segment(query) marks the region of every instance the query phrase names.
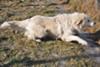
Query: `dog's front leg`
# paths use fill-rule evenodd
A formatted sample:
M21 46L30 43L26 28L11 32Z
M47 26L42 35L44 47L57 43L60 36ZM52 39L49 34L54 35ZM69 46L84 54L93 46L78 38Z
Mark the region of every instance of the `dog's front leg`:
M62 40L69 42L73 41L77 41L79 43L83 45L86 45L87 47L88 43L86 40L85 40L77 36L71 35L66 35L68 36L64 36L63 35Z

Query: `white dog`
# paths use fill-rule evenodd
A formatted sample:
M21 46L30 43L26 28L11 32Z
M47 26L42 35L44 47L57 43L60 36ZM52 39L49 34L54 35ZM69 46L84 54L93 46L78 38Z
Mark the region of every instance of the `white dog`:
M90 17L83 13L74 12L76 13L66 14L60 14L52 17L40 16L41 15L33 16L32 18L21 21L7 21L2 24L1 24L0 28L2 28L11 27L11 28L20 30L21 28L25 30L25 36L29 37L28 38L28 39L32 39L36 41L40 41L38 40L44 37L47 36L54 38L55 39L56 39L60 38L61 40L69 42L72 41L76 41L81 44L84 45L88 45L88 42L87 41L83 39L78 36L74 35L75 34L83 34L85 33L81 30L85 27L90 26L94 26L94 22L92 21Z

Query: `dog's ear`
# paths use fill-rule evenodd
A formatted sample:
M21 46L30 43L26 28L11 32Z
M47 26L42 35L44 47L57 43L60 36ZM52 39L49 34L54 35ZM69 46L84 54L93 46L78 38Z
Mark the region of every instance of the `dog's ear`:
M83 22L83 19L79 20L77 23L76 21L76 25L80 26Z
M79 26L83 23L85 16L86 15L82 14L78 16L76 24L77 25Z

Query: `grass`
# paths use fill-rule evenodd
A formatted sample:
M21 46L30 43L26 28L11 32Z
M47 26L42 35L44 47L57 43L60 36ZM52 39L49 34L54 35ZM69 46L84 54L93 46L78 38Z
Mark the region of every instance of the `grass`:
M95 65L95 62L90 59L89 56L84 56L83 53L84 55L84 50L83 46L78 44L72 43L68 43L57 40L58 41L50 41L38 43L34 41L28 40L27 39L27 38L23 36L23 33L17 32L17 33L13 31L13 30L9 28L9 29L2 30L4 31L0 33L1 34L0 37L1 40L0 45L0 54L1 60L0 58L1 64L1 66L8 67L8 66L17 67L31 66L40 67L48 66L53 67L57 67L57 65L62 65L62 66L64 65L69 67L71 66L75 66L75 67L79 66L83 66L92 67L90 66ZM0 31L2 31L1 29Z
M72 43L60 41L58 40L54 41L50 41L38 43L34 41L30 40L27 40L27 38L23 36L23 32L19 32L15 31L10 28L6 29L0 30L0 66L5 67L41 67L77 67L93 67L97 65L97 66L100 65L93 60L92 60L90 56L86 55L84 56L85 49L84 48L82 45L76 43ZM38 6L40 5L35 6L29 5L33 2L31 0L27 1L27 0L20 1L22 0L10 0L12 1L4 0L6 1L2 0L0 2L0 21L2 24L2 21L7 20L21 20L32 17L33 16L38 14L39 15L46 15L51 16L59 13L57 6L59 5L52 5L52 4L48 6L44 5ZM94 0L89 0L84 3L81 1L85 1L83 0L69 0L71 1L67 4L59 4L64 6L65 12L72 12L76 11L80 12L84 12L91 16L93 20L97 23L95 27L91 29L87 29L85 30L93 33L99 30L100 30L100 15L99 11L95 10L94 5ZM66 8L67 6L67 10Z

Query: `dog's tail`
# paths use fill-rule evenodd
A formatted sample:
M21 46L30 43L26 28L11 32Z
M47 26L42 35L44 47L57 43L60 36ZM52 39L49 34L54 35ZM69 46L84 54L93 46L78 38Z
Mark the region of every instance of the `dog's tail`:
M0 25L0 29L2 29L7 28L11 26L10 22L11 23L12 22L6 21L4 22Z
M19 27L24 28L25 27L27 22L19 21L7 21L3 22L0 26L0 29L4 29L9 27L16 28L14 27Z

